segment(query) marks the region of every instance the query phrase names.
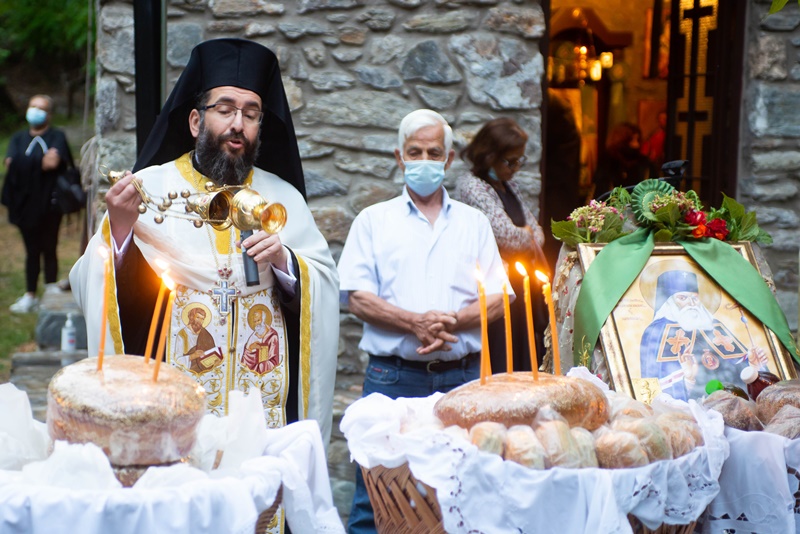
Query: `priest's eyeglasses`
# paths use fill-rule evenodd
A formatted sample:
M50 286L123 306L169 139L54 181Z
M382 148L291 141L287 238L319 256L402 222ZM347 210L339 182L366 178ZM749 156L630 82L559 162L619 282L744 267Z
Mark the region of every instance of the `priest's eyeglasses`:
M233 121L238 111L241 111L243 122L250 125L255 125L260 124L263 117L263 112L255 108L240 108L227 103L215 103L215 104L203 106L198 109L205 111L212 110L217 113L222 120L229 121Z
M507 160L502 158L502 162L510 169L517 169L521 167L525 164L527 160L527 156L523 156L516 159Z

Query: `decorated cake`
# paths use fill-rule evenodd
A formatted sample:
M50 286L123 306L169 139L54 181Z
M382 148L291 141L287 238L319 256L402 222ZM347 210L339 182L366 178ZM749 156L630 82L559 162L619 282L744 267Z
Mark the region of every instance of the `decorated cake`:
M169 367L161 368L157 381L153 381L153 365L145 366L141 357L124 355L106 356L101 372L97 370L97 359L83 360L63 368L51 380L48 391L47 427L52 440L65 440L71 443L93 443L103 449L113 466L122 474L148 466L169 464L181 460L191 451L196 438L196 428L204 414L205 406L204 391L196 382L176 369Z

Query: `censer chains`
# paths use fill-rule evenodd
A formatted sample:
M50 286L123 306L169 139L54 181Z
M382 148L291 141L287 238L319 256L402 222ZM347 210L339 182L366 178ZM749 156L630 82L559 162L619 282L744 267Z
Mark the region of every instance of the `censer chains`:
M286 224L287 214L285 207L279 203L270 203L258 193L247 186L219 186L208 180L204 185L205 192L192 193L188 188L181 191L169 191L166 197L158 197L150 194L138 180L132 180L133 184L140 196L142 201L138 208L139 213L143 214L150 210L156 213L153 220L160 225L167 216L192 221L195 227L200 228L206 223L216 230L221 231L233 226L241 231L263 230L268 233L273 234L280 232ZM125 176L126 171L112 171L101 165L99 172L113 185Z

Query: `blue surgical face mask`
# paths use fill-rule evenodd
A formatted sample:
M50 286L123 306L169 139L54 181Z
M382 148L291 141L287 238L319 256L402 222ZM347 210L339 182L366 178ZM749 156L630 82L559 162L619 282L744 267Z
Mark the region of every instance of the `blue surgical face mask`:
M426 197L431 195L438 190L443 182L445 174L445 162L441 161L425 160L416 160L412 161L404 161L405 169L404 176L404 180L407 186L414 192L422 197Z
M497 175L493 167L488 170L488 176L492 181L496 182L500 182L500 180Z
M47 112L38 108L32 107L28 107L26 114L26 119L29 124L33 127L37 127L42 125L46 122L47 116Z

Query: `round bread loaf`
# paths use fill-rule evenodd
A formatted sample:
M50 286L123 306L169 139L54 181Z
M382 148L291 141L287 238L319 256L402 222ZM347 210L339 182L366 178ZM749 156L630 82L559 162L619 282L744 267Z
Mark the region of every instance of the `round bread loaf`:
M205 394L203 388L188 376L169 366L161 366L157 382L153 382L153 365L146 367L141 357L124 355L105 356L102 370L97 372L97 360L93 358L80 361L63 368L51 380L48 391L47 427L52 440L65 440L71 443L93 443L102 448L113 466L144 466L165 464L179 460L189 453L196 439L196 428L205 411Z
M607 421L609 412L607 400L603 392L591 382L578 378L552 375L539 372L539 381L534 381L530 372L509 373L491 375L483 386L478 379L453 389L437 401L433 411L446 427L454 424L468 429L478 422L485 421L499 422L508 427L522 424L531 425L540 407L548 405L564 417L570 426L580 426L590 430L595 430Z
M759 418L764 424L770 423L773 417L783 406L788 405L794 406L800 409L800 380L789 380L782 381L767 387L758 396L756 402L757 407L756 411Z

